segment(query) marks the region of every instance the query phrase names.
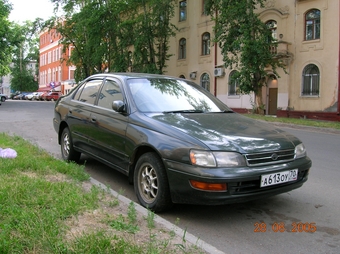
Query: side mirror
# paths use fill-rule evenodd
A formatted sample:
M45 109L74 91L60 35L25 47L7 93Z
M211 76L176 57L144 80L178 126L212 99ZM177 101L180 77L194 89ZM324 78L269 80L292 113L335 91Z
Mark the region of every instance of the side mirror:
M112 105L112 109L116 111L117 112L121 113L125 112L125 103L123 101L119 100L115 101L113 101Z

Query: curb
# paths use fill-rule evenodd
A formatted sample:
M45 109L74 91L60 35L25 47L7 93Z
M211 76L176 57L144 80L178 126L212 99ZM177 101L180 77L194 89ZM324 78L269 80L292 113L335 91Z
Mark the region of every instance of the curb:
M314 132L318 132L332 134L340 134L340 130L331 128L316 127L304 125L291 124L287 123L273 122L262 120L255 119L258 121L280 127L284 127L294 129L304 130Z
M184 230L164 219L158 215L154 217L154 221L163 226L170 231L174 231L179 237L183 238L184 235L185 240L190 243L197 246L203 250L207 253L218 254L223 254L225 253L221 251L216 248ZM118 194L117 192L110 188L109 190L111 195L115 196L118 200L122 202L127 206L132 202L131 200L123 196ZM138 212L144 216L147 217L148 213L147 209L143 207L139 204L134 202L135 203L135 207L137 211ZM97 186L106 191L108 190L107 186L94 179L91 176L90 181L93 185Z

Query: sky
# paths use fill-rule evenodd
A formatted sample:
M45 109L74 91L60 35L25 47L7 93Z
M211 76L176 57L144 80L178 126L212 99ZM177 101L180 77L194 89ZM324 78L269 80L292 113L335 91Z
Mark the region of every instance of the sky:
M12 10L9 16L9 20L20 24L27 20L29 20L34 21L37 17L41 18L45 20L49 18L53 15L53 5L50 0L9 0L9 1L12 5Z

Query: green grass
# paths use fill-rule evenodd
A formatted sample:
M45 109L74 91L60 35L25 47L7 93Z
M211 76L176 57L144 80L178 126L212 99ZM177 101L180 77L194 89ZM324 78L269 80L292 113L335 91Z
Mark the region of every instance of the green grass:
M340 130L340 122L331 121L311 120L306 119L288 118L280 118L255 114L245 114L243 115L254 119L261 120L269 122L275 122L288 124L292 124L306 126L335 129Z
M42 150L19 137L12 137L0 132L0 148L13 148L18 153L15 159L0 158L0 253L99 253L204 253L196 246L190 246L184 242L174 243L170 242L175 238L170 232L162 231L165 237L159 238L160 229L154 229L150 220L154 220L154 215L139 219L133 203L123 209L115 197L111 196L107 191L91 185L88 189L84 188L85 183L89 184L89 177L82 166L72 163L67 163L54 158ZM137 238L143 239L138 243Z

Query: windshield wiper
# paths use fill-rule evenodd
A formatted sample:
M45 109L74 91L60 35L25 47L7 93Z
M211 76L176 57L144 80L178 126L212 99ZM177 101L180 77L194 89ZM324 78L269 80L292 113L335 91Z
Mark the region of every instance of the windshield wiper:
M168 111L164 111L162 112L166 114L169 113L204 113L204 111L202 110L197 110L193 109L191 110L182 110Z

